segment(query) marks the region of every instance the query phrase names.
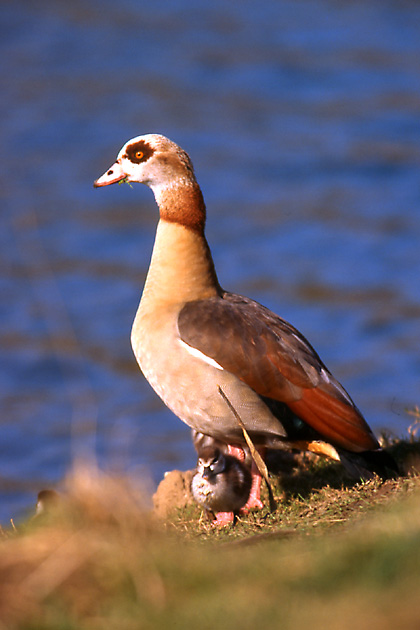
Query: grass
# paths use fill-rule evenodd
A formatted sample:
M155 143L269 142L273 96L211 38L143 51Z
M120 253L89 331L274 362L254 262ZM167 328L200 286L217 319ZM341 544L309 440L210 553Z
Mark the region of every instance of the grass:
M148 496L128 482L91 468L77 467L67 480L63 499L55 510L3 532L0 556L0 629L49 630L142 630L170 628L210 630L215 627L292 629L308 626L312 629L416 628L420 626L420 479L416 471L420 445L413 435L410 440L397 442L391 447L396 457L411 469L407 476L387 482L373 481L355 484L346 479L338 465L305 458L280 477L271 477L278 506L274 513L264 510L239 518L234 527L216 530L202 517L199 508L190 504L174 510L165 520L157 519L148 506Z

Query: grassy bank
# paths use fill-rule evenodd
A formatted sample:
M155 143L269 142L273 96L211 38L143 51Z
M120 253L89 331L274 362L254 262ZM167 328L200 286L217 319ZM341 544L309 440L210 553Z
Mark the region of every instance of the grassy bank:
M142 492L127 482L92 469L77 468L68 479L61 503L53 512L5 531L0 545L0 629L110 629L225 628L302 628L308 625L311 629L420 628L420 479L416 474L419 446L415 440L394 444L394 454L412 471L405 477L394 481L354 484L343 476L340 467L315 460L301 461L280 477L272 476L278 510L252 513L238 520L234 527L216 531L193 504L174 510L164 521L151 512Z

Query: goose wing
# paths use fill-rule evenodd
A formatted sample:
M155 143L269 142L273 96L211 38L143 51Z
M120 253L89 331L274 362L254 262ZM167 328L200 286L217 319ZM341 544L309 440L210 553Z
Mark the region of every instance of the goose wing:
M222 296L189 302L181 309L178 320L179 333L182 341L218 363L222 368L234 374L261 396L284 403L300 418L319 433L326 440L339 447L356 452L380 448L378 442L361 414L347 393L325 366L314 349L298 330L257 302L245 297L225 292Z

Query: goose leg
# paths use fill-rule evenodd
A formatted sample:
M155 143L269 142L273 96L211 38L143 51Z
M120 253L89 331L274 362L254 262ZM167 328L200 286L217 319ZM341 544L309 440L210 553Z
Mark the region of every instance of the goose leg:
M245 460L245 454L244 450L240 447L229 444L228 445L228 454L232 456L237 458L239 461L244 462Z
M241 510L243 514L254 508L261 509L265 506L264 505L260 497L262 478L253 460L252 461L251 469L252 481L250 494L246 504ZM239 447L231 445L228 445L228 453L241 461L245 461L245 453L243 449ZM259 452L262 458L264 458L266 450L265 448L260 448L258 452Z
M250 494L246 504L242 509L242 511L246 512L253 508L262 509L264 505L260 498L261 486L262 478L257 468L252 461L251 473L252 477L252 482Z

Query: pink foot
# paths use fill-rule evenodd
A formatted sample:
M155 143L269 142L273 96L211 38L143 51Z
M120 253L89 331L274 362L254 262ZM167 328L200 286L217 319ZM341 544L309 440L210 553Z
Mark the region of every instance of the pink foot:
M234 513L232 512L218 512L214 521L213 522L213 526L218 527L223 527L228 526L232 524L234 520Z

